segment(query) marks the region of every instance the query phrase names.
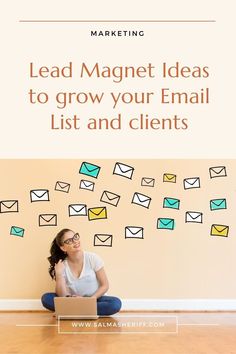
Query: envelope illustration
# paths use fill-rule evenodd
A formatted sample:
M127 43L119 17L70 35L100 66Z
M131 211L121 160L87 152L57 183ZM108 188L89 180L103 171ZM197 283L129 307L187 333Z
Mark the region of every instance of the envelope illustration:
M71 204L71 206L70 204L68 208L69 210L69 216L86 216L87 214L87 206L84 204Z
M17 200L3 200L5 201L0 201L0 213L1 213L18 212L19 210L18 211L19 204Z
M224 199L214 199L210 200L210 208L212 211L217 210L223 209L227 209L226 200L227 199L222 198Z
M91 222L91 220L106 219L107 217L107 211L106 207L96 207L88 209L88 218Z
M218 167L213 167L209 168L210 177L212 178L219 177L225 177L227 176L226 171L226 167L224 166L216 166Z
M128 165L118 162L115 165L113 172L113 174L119 175L127 178L132 179L133 171L134 173L134 168Z
M180 205L180 200L178 199L166 197L165 196L163 204L163 208L179 209Z
M176 182L176 178L178 177L174 174L166 173L164 173L163 178L163 182L177 183Z
M55 190L58 191L59 191L63 192L68 193L70 188L70 184L69 183L57 181L55 186Z
M90 181L85 180L81 180L80 183L80 184L79 188L81 189L90 190L88 191L93 191L94 189L95 183Z
M108 234L95 234L94 237L94 246L101 246L112 247L112 240L113 236Z
M175 225L174 219L168 218L158 218L157 221L157 229L162 229L173 230Z
M132 203L145 207L145 208L149 208L150 202L151 202L151 198L147 196L137 192L135 192L133 196Z
M15 226L12 226L10 232L10 234L14 236L18 236L22 237L24 236L24 232L25 230L23 228Z
M43 214L39 215L39 226L57 226L57 215L55 214Z
M31 202L45 201L49 201L49 191L45 189L39 189L35 190L31 190L30 192Z
M229 226L223 225L213 224L211 227L211 233L209 233L213 236L219 236L228 237L229 230Z
M188 222L195 223L202 223L203 221L203 213L194 211L187 211L185 215L185 222L188 223Z
M144 231L143 227L131 226L126 226L125 229L125 238L132 238L143 239L144 237Z
M83 162L81 165L79 172L81 174L83 174L92 177L97 178L99 174L101 168L98 166L87 162Z
M184 189L187 189L200 188L200 178L198 177L191 177L193 178L188 178L184 179Z
M101 197L100 201L104 202L105 203L112 204L110 205L116 206L118 205L120 198L120 196L114 193L108 191L104 191Z
M145 186L154 187L155 181L155 179L154 178L144 177L143 177L141 181L141 186Z

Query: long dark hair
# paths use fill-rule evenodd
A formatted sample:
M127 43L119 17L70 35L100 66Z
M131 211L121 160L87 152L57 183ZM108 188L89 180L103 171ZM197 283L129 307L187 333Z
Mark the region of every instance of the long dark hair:
M67 257L67 254L61 250L60 246L64 245L63 244L62 239L65 233L72 230L68 229L62 229L56 236L52 242L51 246L50 251L51 256L50 256L47 258L50 264L49 271L49 273L53 280L54 278L55 280L55 265L60 259L63 260Z

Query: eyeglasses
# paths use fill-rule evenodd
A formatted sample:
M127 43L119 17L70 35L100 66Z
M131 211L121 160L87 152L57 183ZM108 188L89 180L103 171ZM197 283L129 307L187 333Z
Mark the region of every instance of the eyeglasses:
M80 235L77 233L76 232L72 238L68 238L68 239L62 242L65 244L70 245L75 242L79 240L80 239Z

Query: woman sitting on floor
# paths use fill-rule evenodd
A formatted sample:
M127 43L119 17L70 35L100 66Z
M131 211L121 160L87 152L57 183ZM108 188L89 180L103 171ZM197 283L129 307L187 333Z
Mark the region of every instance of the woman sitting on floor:
M50 263L49 274L56 282L55 293L47 293L42 296L41 300L44 307L54 312L54 298L57 296L96 297L97 301L97 314L101 316L106 316L116 314L121 308L121 300L117 297L105 295L109 287L108 280L104 268L104 264L101 258L94 253L85 251L81 249L80 235L69 229L63 229L56 236L52 243L50 251L51 256L48 259Z

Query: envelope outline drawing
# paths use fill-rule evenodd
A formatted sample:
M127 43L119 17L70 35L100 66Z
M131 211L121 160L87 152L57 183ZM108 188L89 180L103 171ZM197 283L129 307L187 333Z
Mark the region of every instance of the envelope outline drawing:
M101 167L100 167L97 165L87 162L82 162L79 172L81 174L82 174L95 178L97 178L100 172Z
M176 183L177 176L175 174L165 173L163 175L163 182Z
M0 213L4 213L19 212L19 204L18 200L2 200L4 201L0 201Z
M219 236L228 237L229 231L229 226L226 225L214 224L211 227L211 236Z
M10 235L23 237L24 236L24 232L25 230L23 228L15 226L12 226L10 231Z
M209 168L210 178L222 177L226 177L227 175L226 171L226 167L224 166L214 166L216 167L211 167Z
M94 246L99 246L112 247L113 236L109 234L95 234L94 237Z
M225 198L220 198L222 199L214 199L210 200L210 208L212 211L217 210L227 209L227 205L226 200Z
M55 214L40 214L39 217L39 225L40 227L47 226L57 226L57 215Z
M151 202L151 198L150 197L137 192L135 192L133 196L132 202L131 203L139 205L146 208L149 208Z
M175 209L179 210L180 206L180 200L175 198L167 197L165 197L163 203L163 208L168 208Z
M141 182L141 186L154 187L155 183L155 179L154 178L146 177L142 177Z
M203 223L203 213L201 212L191 211L187 211L185 215L185 222L188 223Z
M124 164L120 162L116 162L113 170L113 174L114 174L130 179L132 179L133 174L134 170L135 169L131 166Z
M144 229L143 227L133 226L126 226L125 229L125 238L129 238L144 239Z
M30 193L31 202L45 201L49 201L49 190L45 189L33 189L35 190L31 190Z
M112 192L111 192L105 190L102 194L100 201L104 202L105 203L115 206L117 206L119 202L120 198L120 196L119 195Z
M189 189L200 188L200 177L190 177L192 178L188 178L184 179L184 189Z
M90 191L93 191L94 189L95 183L87 180L81 180L80 183L80 187L78 188L88 190Z
M70 185L70 184L65 182L57 181L55 186L55 190L57 191L66 192L64 193L69 193Z
M69 214L70 217L75 216L87 216L87 205L85 204L71 204L68 206Z
M106 207L92 207L94 208L89 208L88 211L88 217L89 221L101 219L107 219L107 211Z
M157 221L157 229L161 229L174 230L175 223L174 219L170 218L158 218Z

